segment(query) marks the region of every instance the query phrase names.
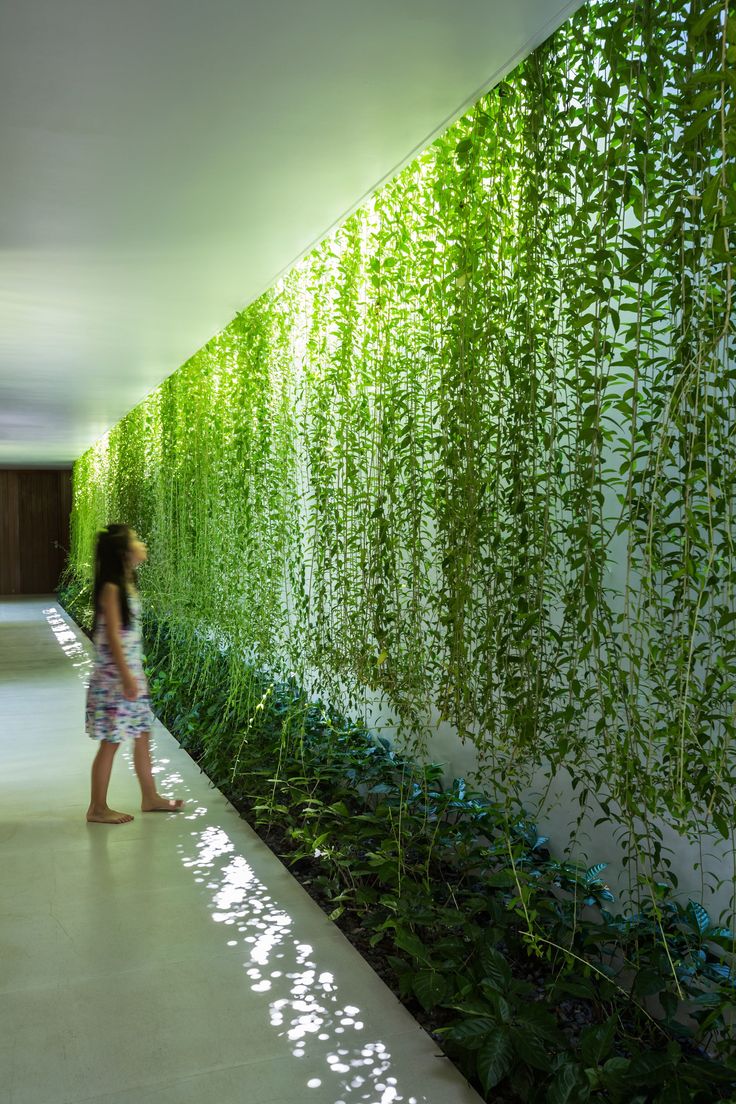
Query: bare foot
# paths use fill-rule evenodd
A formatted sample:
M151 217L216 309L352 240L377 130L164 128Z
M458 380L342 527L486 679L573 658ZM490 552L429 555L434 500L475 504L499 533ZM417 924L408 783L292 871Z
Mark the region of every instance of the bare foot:
M88 822L117 824L131 822L134 818L132 815L120 812L107 808L100 810L94 810L91 805L87 812L86 817Z
M141 807L142 811L147 812L161 811L162 812L173 812L181 810L184 804L183 799L168 799L157 795L152 800L142 803Z

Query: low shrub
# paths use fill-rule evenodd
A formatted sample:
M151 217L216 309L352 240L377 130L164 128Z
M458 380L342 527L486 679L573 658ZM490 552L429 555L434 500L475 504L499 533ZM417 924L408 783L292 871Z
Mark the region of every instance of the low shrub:
M705 1104L736 1099L736 1043L731 1030L736 1002L735 933L715 925L698 901L679 902L665 883L635 911L611 912L613 896L602 878L606 863L584 864L558 860L522 809L510 810L457 778L445 784L441 765L418 763L360 725L308 697L292 680L276 681L253 669L245 700L230 701L230 657L205 638L197 643L206 680L178 670L173 656L178 642L170 627L147 617L144 628L152 697L158 716L212 780L247 818L488 1100L553 1104ZM66 591L61 598L81 624L87 595Z

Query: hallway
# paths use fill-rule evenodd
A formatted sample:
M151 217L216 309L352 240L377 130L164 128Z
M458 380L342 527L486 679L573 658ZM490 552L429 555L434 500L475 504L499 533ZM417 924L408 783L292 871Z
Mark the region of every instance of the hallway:
M138 789L128 749L117 753L110 790L111 806L136 814L127 826L87 825L84 819L94 747L81 728L89 644L52 599L0 599L0 1104L202 1104L313 1102L317 1104L472 1104L480 1099L338 930L161 726L153 734L160 790L186 798L184 814L140 814Z

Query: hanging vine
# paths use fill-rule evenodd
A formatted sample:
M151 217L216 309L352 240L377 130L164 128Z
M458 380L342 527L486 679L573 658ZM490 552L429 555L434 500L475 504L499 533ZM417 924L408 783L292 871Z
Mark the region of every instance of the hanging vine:
M539 770L549 782L566 772L584 816L606 819L622 831L633 876L653 880L668 861L660 825L695 838L708 831L730 840L736 775L736 626L734 521L736 466L733 260L736 229L736 13L732 0L592 0L504 81L96 444L75 466L71 570L80 587L90 586L93 533L107 520L127 520L151 543L151 561L142 578L144 600L177 633L179 666L205 685L208 671L193 661L204 633L231 643L231 705L250 699L252 665L291 675L355 710L380 713L397 738L425 752L432 728L442 721L475 746L481 771L508 801L518 800Z

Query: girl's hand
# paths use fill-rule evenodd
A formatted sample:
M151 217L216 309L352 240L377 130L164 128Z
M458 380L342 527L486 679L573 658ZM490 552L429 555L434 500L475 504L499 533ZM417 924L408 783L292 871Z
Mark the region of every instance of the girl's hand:
M123 677L123 696L128 700L132 701L137 699L138 695L138 686L136 680L132 675L129 674Z

